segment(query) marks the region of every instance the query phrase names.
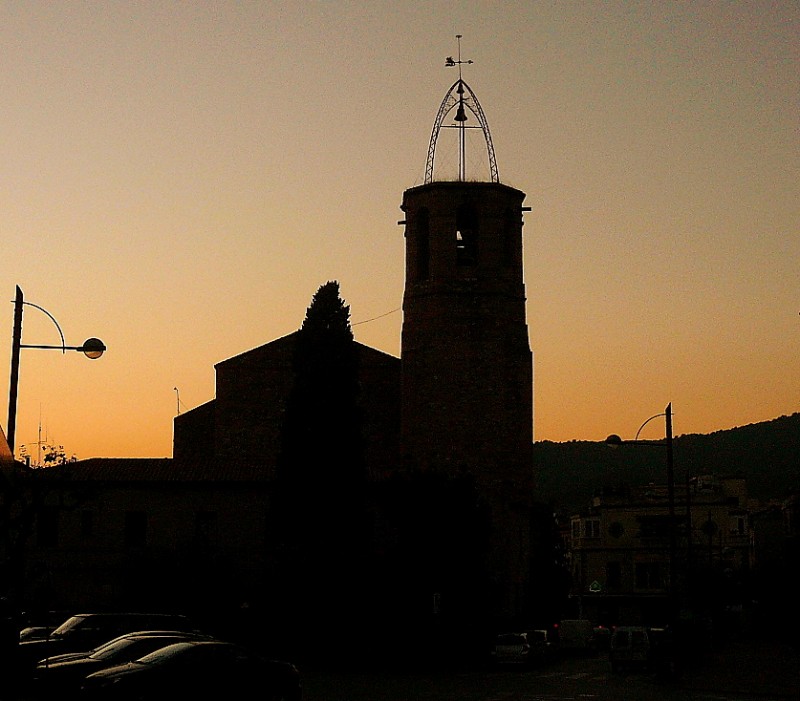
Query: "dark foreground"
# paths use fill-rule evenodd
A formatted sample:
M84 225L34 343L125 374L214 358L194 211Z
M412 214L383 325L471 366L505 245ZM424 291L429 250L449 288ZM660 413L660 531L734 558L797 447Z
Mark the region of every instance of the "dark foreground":
M768 640L742 639L727 644L723 649L710 652L700 661L683 670L677 679L665 680L647 671L612 673L606 655L557 659L528 668L496 668L484 665L413 670L390 664L382 671L370 671L354 663L347 665L301 665L305 701L700 701L780 701L800 699L800 648ZM0 701L35 701L26 692L12 693L7 689L0 689Z
M779 701L800 699L800 650L780 644L762 641L744 640L731 643L723 650L709 653L703 662L685 670L678 679L666 681L646 672L612 673L606 656L561 659L528 669L497 669L482 667L412 673L399 670L380 673L353 670L349 671L304 669L304 701L686 701Z

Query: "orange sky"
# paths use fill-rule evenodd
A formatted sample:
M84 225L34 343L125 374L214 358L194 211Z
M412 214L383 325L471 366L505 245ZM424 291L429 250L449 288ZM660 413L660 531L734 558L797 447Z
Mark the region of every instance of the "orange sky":
M613 432L631 438L642 421L673 402L675 434L718 430L794 413L800 397L796 360L800 333L800 138L800 6L796 3L494 2L395 2L1 3L0 8L2 155L0 162L0 239L4 248L0 288L11 302L16 285L58 320L70 345L98 335L110 348L98 362L50 351L22 350L17 438L34 455L39 434L78 456L170 456L174 414L214 398L214 364L297 329L318 285L336 278L353 314L354 330L359 341L399 355L404 263L401 193L422 182L431 127L440 102L457 75L443 64L461 32L463 58L475 60L463 73L489 119L502 181L526 192L525 267L531 346L535 355L535 440L601 439ZM58 332L44 313L26 309L23 343L59 343ZM0 314L0 367L9 367L13 307ZM440 176L454 162L441 144Z

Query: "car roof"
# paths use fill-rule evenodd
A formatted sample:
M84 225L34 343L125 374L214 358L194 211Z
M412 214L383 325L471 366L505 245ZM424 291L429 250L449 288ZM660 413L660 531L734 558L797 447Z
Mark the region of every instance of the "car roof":
M192 637L196 636L201 637L210 637L195 631L167 630L142 630L140 631L133 631L119 636L119 638L155 637L170 636L183 636Z
M210 638L208 639L190 639L176 642L164 647L163 649L171 648L178 649L178 648L185 649L193 647L210 646L233 648L246 651L242 646L232 642Z
M74 614L69 618L81 617L79 618L94 617L143 617L186 618L186 616L182 614L158 612L128 612L124 611L120 612L116 611L111 611L109 612L100 612L80 613Z

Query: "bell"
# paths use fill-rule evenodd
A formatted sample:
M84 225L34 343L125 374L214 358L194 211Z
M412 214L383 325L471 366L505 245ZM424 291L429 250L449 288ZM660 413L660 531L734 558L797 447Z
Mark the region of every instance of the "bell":
M463 104L459 104L458 110L456 115L454 119L458 122L463 122L467 121L467 116L465 112Z

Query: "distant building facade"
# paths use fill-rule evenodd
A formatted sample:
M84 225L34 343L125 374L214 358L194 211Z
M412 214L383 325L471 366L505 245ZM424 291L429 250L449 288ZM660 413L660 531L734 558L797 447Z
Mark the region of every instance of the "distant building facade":
M258 470L236 465L220 468L208 462L181 466L171 459L92 459L34 471L32 488L37 494L37 518L28 540L25 586L19 597L23 609L39 615L42 611L86 611L124 608L209 612L219 609L231 610L254 599L263 583L265 560L265 514L269 504L269 491Z
M710 596L723 597L720 587L713 592L706 590L722 576L732 583L748 570L751 557L750 505L744 479L703 476L691 481L687 489L677 489L675 496L675 555L674 570L670 562L670 528L668 494L665 485L630 486L603 490L586 510L572 516L570 528L570 554L572 577L572 599L579 614L605 625L629 624L664 625L669 619L672 605L677 610L695 607ZM723 594L736 597L739 593L733 585ZM740 600L728 602L731 606L741 604ZM670 571L675 572L675 581L670 581Z

